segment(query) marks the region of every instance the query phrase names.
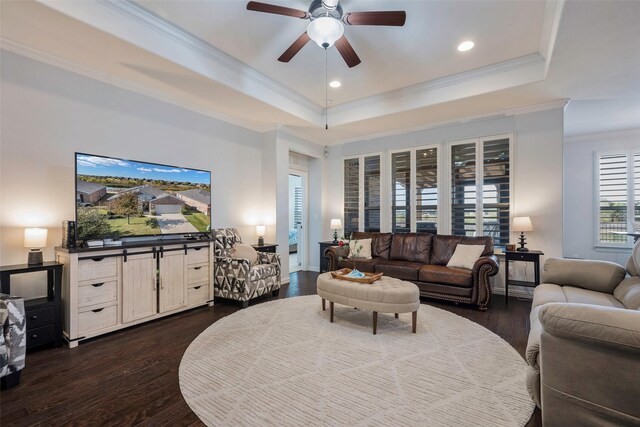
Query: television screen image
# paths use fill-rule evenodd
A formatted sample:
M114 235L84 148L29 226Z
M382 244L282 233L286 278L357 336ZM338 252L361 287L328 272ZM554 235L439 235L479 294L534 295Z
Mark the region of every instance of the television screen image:
M211 172L205 171L80 153L76 153L76 204L77 240L175 234L191 234L209 232L211 221Z

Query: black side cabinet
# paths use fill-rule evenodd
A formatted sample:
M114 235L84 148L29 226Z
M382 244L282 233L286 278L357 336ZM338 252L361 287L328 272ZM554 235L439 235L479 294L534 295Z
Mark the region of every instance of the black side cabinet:
M327 248L333 246L337 246L337 244L332 241L326 241L324 242L319 242L320 250L320 273L326 272L329 271L329 265L328 260L325 256L324 253Z
M540 257L545 254L542 251L533 250L529 251L504 251L505 257L505 299L508 304L508 297L509 285L528 287L537 287L540 283ZM509 278L509 262L520 261L533 263L534 267L534 281L525 281L513 280Z
M256 251L261 252L266 252L275 253L278 245L276 244L271 244L267 243L262 245L257 244L253 244L251 245Z
M5 266L0 267L0 284L2 293L11 294L10 280L12 275L42 271L47 271L47 297L28 299L24 300L27 331L27 352L48 344L62 346L62 309L61 292L63 264L56 262L46 262L41 264L31 265L26 264Z

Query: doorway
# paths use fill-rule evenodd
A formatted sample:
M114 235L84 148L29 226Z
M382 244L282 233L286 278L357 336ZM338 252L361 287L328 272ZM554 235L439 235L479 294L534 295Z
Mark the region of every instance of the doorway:
M305 269L306 229L306 172L298 171L292 171L289 175L289 228L288 232L289 240L289 273Z

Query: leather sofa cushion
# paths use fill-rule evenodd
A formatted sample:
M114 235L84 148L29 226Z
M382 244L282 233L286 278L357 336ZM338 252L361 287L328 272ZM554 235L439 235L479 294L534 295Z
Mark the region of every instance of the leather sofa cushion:
M564 286L572 286L612 294L614 290L626 276L626 269L616 263L605 261L550 258L546 260L543 269L543 282L552 283Z
M420 268L418 279L420 281L469 288L473 287L473 280L472 271L467 269L446 267L447 266L433 265L425 265Z
M381 260L378 258L374 258L370 259L360 259L348 260L346 259L338 261L338 268L347 268L352 269L355 261L355 265L357 269L363 272L368 272L372 273L375 272L375 265Z
M358 240L372 238L371 248L372 252L372 257L375 258L389 259L390 247L391 247L392 233L364 232L353 232L350 238Z
M406 261L425 264L430 263L430 258L433 235L426 233L394 233L391 242L390 259L393 260Z
M613 295L595 291L568 286L563 286L563 291L566 296L568 303L574 303L595 305L620 308L624 308L624 305L613 296Z
M446 266L454 252L456 247L462 240L461 236L438 235L434 235L432 241L432 247L430 264L435 265Z
M627 309L640 310L640 276L631 276L626 278L618 285L614 291L614 295Z
M389 276L403 280L416 281L418 280L418 273L423 264L405 261L389 260L380 260L375 266L375 272L381 272Z
M484 245L484 249L481 256L488 256L493 255L494 251L494 244L493 239L489 236L483 236L471 237L463 236L461 242L462 244L467 245Z

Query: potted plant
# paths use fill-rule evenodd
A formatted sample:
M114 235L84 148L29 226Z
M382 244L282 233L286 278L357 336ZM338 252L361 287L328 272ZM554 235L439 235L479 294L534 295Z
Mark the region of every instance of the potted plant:
M349 238L347 245L349 248L349 253L346 259L351 261L352 265L352 270L345 276L356 278L361 278L366 275L358 270L357 270L356 266L355 259L360 257L360 253L363 248L362 244L356 243L352 248L351 238ZM344 236L339 242L339 246L342 247L345 245ZM341 256L339 259L341 261L345 260L345 258Z

